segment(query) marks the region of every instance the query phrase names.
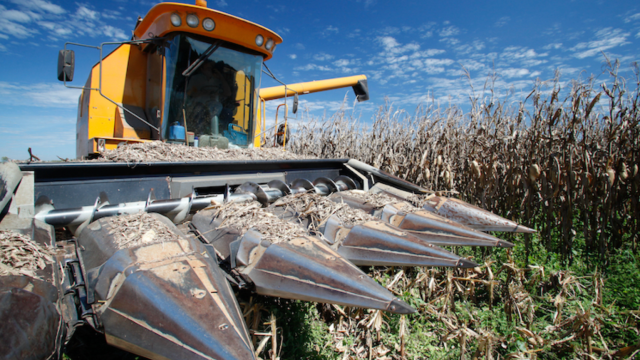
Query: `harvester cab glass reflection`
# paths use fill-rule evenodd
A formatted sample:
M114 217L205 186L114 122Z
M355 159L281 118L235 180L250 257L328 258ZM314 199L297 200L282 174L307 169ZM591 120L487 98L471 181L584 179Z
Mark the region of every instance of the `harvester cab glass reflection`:
M171 142L197 144L187 135L191 133L198 138L197 146L215 146L219 148L233 148L250 146L253 142L254 126L252 120L256 109L257 97L256 89L259 88L262 62L262 56L250 53L232 44L217 40L196 37L191 35L179 34L165 44L166 70L166 85L164 117L162 127L163 138Z

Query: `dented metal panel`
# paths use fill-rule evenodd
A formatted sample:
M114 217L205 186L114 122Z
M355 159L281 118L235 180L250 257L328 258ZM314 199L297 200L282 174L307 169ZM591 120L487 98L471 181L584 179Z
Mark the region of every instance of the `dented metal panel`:
M253 349L237 303L229 285L217 262L200 242L184 236L169 220L158 215L154 215L180 237L180 241L162 241L129 248L123 248L115 243L113 231L105 219L101 219L86 227L78 241L83 249L80 254L88 274L88 282L94 291L92 306L103 328L108 343L125 350L148 358L231 359L254 359Z
M313 238L298 238L292 241L275 244L266 244L262 241L256 253L256 258L251 265L239 270L253 281L259 294L309 301L313 301L384 310L396 313L412 313L416 311L405 303L397 299L387 290L383 288L358 268L320 241Z

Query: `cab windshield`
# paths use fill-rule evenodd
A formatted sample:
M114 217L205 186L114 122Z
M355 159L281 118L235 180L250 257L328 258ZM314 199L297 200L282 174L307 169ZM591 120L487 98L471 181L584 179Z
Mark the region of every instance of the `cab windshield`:
M162 125L163 137L169 141L184 142L180 131L176 132L176 127L184 126L187 133L192 133L199 139L215 139L214 144L228 144L228 148L246 147L253 144L254 126L252 120L261 76L262 56L244 52L231 44L213 39L197 39L189 35L179 34L169 41L165 54L167 74L166 81L165 106Z

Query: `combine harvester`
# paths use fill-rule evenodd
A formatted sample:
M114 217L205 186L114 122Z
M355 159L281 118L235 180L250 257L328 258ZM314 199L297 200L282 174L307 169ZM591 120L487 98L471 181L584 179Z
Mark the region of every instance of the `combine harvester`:
M428 195L427 190L353 159L177 161L166 162L120 163L116 162L8 163L0 165L0 234L3 239L19 239L32 254L53 253L19 263L35 262L35 274L1 265L0 291L0 355L9 359L56 359L74 337L89 333L116 348L150 359L253 359L257 357L233 289L243 289L263 295L384 310L405 315L416 311L369 277L356 265L475 267L474 263L438 246L514 246L480 231L533 231L456 199ZM203 0L194 5L163 3L156 5L136 25L131 41L119 43L115 50L103 57L93 68L80 97L77 126L77 157L89 158L127 143L159 141L178 145L259 151L265 140L264 101L294 97L294 114L299 94L352 86L359 102L369 98L365 75L259 89L264 63L283 40L274 32L245 20L207 8ZM59 79L65 82L73 80L74 52L65 48L59 56ZM279 129L278 143L286 147L286 104L284 120Z

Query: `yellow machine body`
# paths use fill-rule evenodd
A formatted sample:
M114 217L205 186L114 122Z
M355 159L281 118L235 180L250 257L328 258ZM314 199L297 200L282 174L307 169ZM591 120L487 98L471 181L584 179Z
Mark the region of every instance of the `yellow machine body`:
M172 3L162 3L153 7L145 17L137 23L132 40L140 43L123 43L93 67L79 100L76 134L76 157L88 157L106 150L114 149L122 143L141 142L158 140L167 141L168 111L173 111L172 124L177 120L185 127L184 143L189 144L188 131L198 131L187 127L187 118L193 117L182 108L182 112L173 109L168 88L172 82L168 74L174 64L169 64L164 51L157 51L153 41L181 36L193 43L212 44L221 43L231 51L259 58L259 64L271 58L275 47L282 42L282 38L269 29L237 17L201 6ZM227 86L227 93L232 92L227 102L235 102L233 110L227 110L228 124L219 125L221 130L246 139L245 145L260 147L261 131L264 127L264 101L279 99L284 97L352 86L358 95L356 87L364 81L366 91L366 79L364 75L303 83L260 89L260 75L253 66L254 73L250 74L240 69L224 79L233 86ZM204 20L213 20L215 27L211 30L204 29ZM197 25L186 20L194 15L197 19ZM260 47L257 39L260 35L263 41ZM190 58L189 64L198 62ZM177 16L180 20L178 25L175 21ZM266 42L272 43L269 50ZM184 92L188 93L186 84Z

